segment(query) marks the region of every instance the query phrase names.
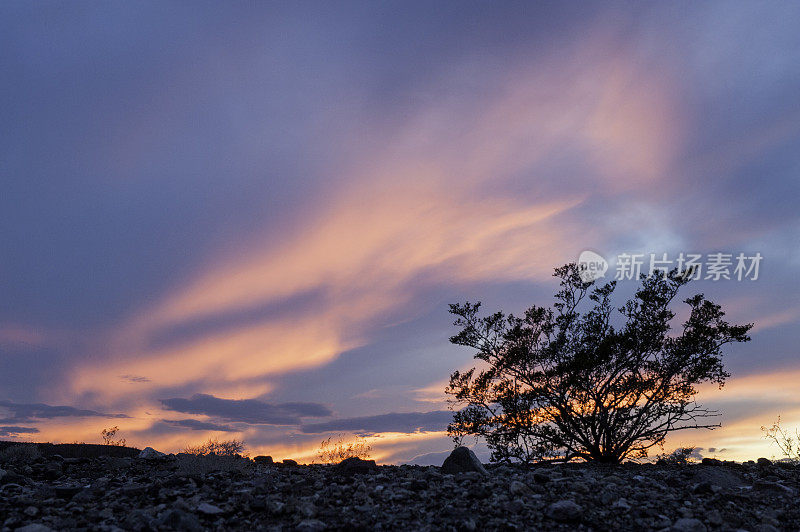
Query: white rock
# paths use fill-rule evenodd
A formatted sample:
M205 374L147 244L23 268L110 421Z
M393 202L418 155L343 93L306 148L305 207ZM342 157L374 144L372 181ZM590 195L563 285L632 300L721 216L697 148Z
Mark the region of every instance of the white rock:
M214 505L204 502L197 506L197 511L203 514L208 515L217 515L225 512L220 508Z
M165 458L167 454L157 451L151 447L147 447L139 453L138 457L142 459L156 459Z

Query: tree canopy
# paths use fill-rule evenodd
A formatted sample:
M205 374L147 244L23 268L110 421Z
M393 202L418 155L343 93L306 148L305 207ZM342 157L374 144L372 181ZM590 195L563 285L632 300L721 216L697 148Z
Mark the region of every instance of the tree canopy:
M566 461L576 459L615 463L627 458L644 457L652 446L662 445L668 433L677 430L718 427L712 418L717 414L694 401L699 383L712 382L722 387L728 376L722 361L722 347L732 342L746 342L752 324L732 325L725 321L723 309L699 293L683 301L689 306L688 318L676 332L670 327L675 315L670 307L681 287L690 282L691 272L672 271L665 275L642 277L635 295L617 310L610 301L617 281L601 285L581 279L579 267L573 263L555 269L555 275L561 282L552 308L532 306L520 317L497 312L481 317L480 302L449 305L460 332L449 339L452 343L473 348L482 368L452 373L447 392L457 410L448 432L458 442L468 435L484 437L492 452L492 461Z

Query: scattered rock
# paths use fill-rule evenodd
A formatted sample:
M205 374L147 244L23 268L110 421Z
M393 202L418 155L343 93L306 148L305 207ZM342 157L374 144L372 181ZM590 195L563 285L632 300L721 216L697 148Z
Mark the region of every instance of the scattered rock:
M445 460L441 467L442 472L447 473L456 473L475 472L488 476L488 472L472 450L464 446L460 446L453 450Z
M572 500L563 500L550 504L547 509L547 516L550 518L560 522L571 522L580 520L583 510L583 508Z
M700 520L693 518L680 518L672 525L671 530L675 532L706 532L707 528Z
M762 466L770 466L772 465L772 461L764 457L762 457L757 459L757 465Z
M204 529L197 517L182 510L178 509L172 509L167 511L160 517L159 521L160 525L169 529L193 532L198 532Z
M726 468L715 466L706 467L701 465L697 470L692 481L699 484L705 482L713 486L718 486L725 489L732 489L747 485L740 475Z
M259 455L261 456L257 456L253 459L255 463L262 464L273 464L274 462L272 457L271 456L267 456Z
M296 461L292 459L283 459L282 462L283 465L290 466L296 466L298 465L297 461Z
M756 480L753 485L754 489L769 492L778 495L783 495L792 496L796 493L795 490L777 482L764 480Z
M211 516L218 515L224 513L224 510L214 505L204 502L197 505L197 511L202 514Z
M97 457L76 462L43 456L27 462L4 464L0 478L0 532L66 530L136 531L177 530L181 531L278 529L295 530L417 530L504 530L508 529L663 530L684 531L749 530L753 532L800 529L800 513L795 508L800 486L799 470L776 463L766 466L708 462L681 466L642 464L597 467L583 464L540 465L533 469L512 465L490 465L479 470L470 453L460 449L446 467L378 466L369 460L351 459L334 466L310 465L265 468L250 460L191 456L191 460ZM62 467L59 481L50 480L51 463ZM343 470L367 474L342 474Z
M527 496L532 494L532 490L526 485L520 481L514 480L509 486L509 490L512 495L519 496Z
M15 532L52 532L54 530L42 524L37 523L33 523L17 528Z
M321 531L326 529L327 527L324 522L314 519L307 519L302 521L297 525L296 530L302 532L316 532Z
M70 499L84 488L80 485L74 484L72 485L58 485L53 487L56 497L64 499Z

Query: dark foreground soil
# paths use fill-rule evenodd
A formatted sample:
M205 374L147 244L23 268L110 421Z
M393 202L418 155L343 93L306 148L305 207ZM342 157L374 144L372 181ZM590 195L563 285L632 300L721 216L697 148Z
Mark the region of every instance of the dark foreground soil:
M569 465L528 468L501 466L488 468L488 475L472 472L444 475L438 467L398 466L358 467L358 472L335 466L304 466L256 463L248 459L181 455L150 459L127 456L67 457L39 452L29 446L26 450L0 451L0 530L5 531L42 532L52 530L372 530L680 530L684 531L747 530L751 531L800 530L800 469L785 463L714 463L690 465L639 465L607 466Z

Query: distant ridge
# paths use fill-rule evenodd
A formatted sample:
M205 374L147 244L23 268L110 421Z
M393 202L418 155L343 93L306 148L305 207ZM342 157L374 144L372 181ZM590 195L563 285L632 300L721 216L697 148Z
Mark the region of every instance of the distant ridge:
M0 452L12 446L35 446L40 453L44 456L60 455L64 458L92 458L102 456L125 457L137 457L140 451L139 449L130 447L95 444L75 443L63 444L43 443L23 442L0 440Z

